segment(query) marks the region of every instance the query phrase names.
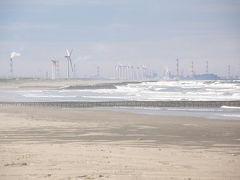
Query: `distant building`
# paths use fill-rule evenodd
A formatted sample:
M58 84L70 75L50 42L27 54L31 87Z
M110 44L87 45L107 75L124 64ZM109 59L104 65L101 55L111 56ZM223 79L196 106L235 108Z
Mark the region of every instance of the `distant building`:
M215 74L197 74L193 75L192 79L197 80L217 80L222 79L220 77Z

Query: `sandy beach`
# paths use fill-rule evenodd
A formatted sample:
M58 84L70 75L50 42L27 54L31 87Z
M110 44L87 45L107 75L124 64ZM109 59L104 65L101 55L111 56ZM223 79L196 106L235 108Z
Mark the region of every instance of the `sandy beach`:
M103 179L131 180L152 179L156 180L177 179L181 180L206 179L211 179L236 180L240 179L240 121L218 120L210 120L201 118L181 117L167 117L155 115L143 115L124 112L118 112L88 109L65 109L58 108L3 105L0 109L0 179L6 180L47 179L57 179L61 180L70 179Z

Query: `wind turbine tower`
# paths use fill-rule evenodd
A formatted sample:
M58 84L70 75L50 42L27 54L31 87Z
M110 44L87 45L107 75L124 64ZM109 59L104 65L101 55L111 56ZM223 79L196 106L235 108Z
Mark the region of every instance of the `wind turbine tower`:
M118 70L119 68L119 79L123 79L123 66L124 65L120 64Z
M21 55L21 54L16 52L12 52L10 56L10 75L13 79L13 59L16 57Z
M126 80L127 78L127 67L128 66L124 65L121 67L123 68L122 71L122 79Z
M66 49L66 54L65 58L67 59L67 77L69 80L70 76L70 66L71 68L72 73L73 71L72 61L71 58L72 51L71 49L70 53L68 49Z
M207 75L209 71L208 70L208 61L206 61L206 73Z
M145 80L146 78L146 68L143 64L142 66L142 80Z
M52 78L53 80L56 79L57 67L57 61L55 60L51 60L52 64Z
M74 64L73 67L73 77L76 78L77 70L76 64Z
M132 64L131 69L131 80L134 80L134 66Z
M137 80L140 80L141 79L141 75L140 68L138 65L137 70Z
M129 80L130 78L130 66L128 65L126 65L126 79Z
M97 78L100 78L100 66L97 66Z
M60 69L59 60L56 60L56 78L60 78Z
M114 68L115 72L115 79L119 79L119 65L115 65L115 70Z

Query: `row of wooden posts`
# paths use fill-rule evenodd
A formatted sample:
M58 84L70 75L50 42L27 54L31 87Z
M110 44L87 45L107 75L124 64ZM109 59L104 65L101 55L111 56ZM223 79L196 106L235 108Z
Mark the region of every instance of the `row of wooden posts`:
M0 102L0 105L4 106L8 105L25 106L27 105L32 106L46 106L57 107L74 108L78 108L99 107L214 107L229 106L233 106L240 107L240 101L111 101L107 102Z

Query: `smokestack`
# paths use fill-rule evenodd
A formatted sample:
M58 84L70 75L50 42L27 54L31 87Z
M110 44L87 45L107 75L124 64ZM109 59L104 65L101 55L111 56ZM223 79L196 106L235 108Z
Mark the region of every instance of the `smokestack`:
M192 61L191 68L192 78L194 75L194 62Z
M13 77L13 60L14 59L10 58L10 75L12 79Z
M99 79L100 75L100 66L97 66L97 76Z
M231 74L230 72L231 68L230 70L230 65L228 65L228 79L230 79Z
M179 59L177 57L176 62L176 76L179 77Z
M208 61L206 61L206 74L208 74Z

